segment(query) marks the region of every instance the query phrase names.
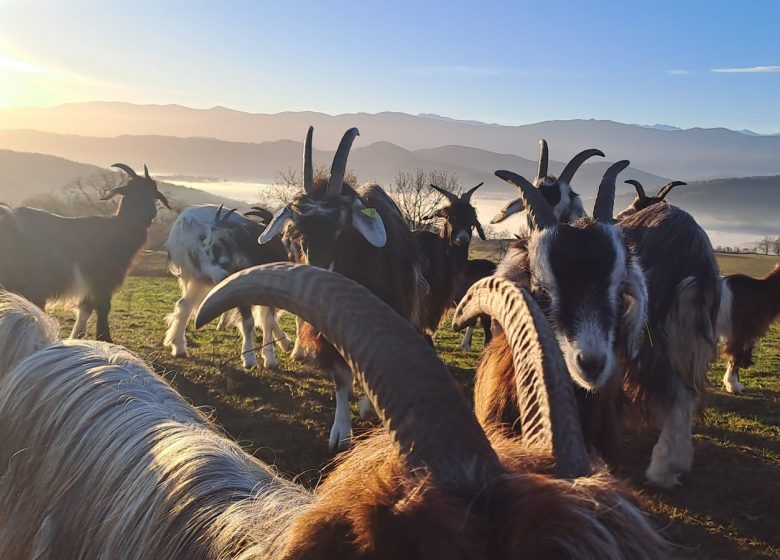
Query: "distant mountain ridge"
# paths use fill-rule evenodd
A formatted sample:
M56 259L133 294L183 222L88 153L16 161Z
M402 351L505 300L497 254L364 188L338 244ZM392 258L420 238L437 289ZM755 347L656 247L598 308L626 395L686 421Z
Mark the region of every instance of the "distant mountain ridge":
M321 149L334 149L344 130L355 125L361 130L361 142L364 146L383 141L411 151L453 145L475 148L501 154L513 154L526 159L535 159L538 139L543 136L550 142L551 156L560 162L587 147L597 147L605 151L609 160L628 159L638 168L659 176L690 179L780 174L780 135L754 135L722 128L703 129L667 130L668 125L640 126L601 120L561 120L516 126L509 126L457 120L430 114L422 116L395 112L342 114L334 116L315 112L286 112L274 114L252 114L221 107L209 109L193 109L176 105L136 105L125 103L81 103L48 108L0 109L0 129L26 129L91 136L148 135L213 138L236 142L300 141L308 124L315 125L315 146Z

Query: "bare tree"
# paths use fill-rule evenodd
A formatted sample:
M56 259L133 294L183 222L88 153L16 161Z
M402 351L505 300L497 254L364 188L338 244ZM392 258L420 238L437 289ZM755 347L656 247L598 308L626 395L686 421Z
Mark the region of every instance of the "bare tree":
M410 228L414 230L423 229L432 229L433 225L430 220L423 219L432 214L445 200L442 195L430 187L430 184L434 184L459 196L463 190L461 183L456 176L440 170L426 171L418 168L415 172L411 173L400 172L395 178L390 190L390 194L398 205Z
M773 240L772 249L773 253L777 256L780 256L780 235Z
M772 237L766 236L759 241L756 245L757 250L765 255L768 255L773 246L774 241Z
M303 188L303 178L301 172L297 168L288 167L287 170L281 171L274 177L274 182L258 192L258 205L273 211L285 205L289 204L292 200ZM314 167L314 180L328 179L330 171L327 165L323 164ZM354 170L348 169L345 174L345 182L355 188L359 183L359 179Z

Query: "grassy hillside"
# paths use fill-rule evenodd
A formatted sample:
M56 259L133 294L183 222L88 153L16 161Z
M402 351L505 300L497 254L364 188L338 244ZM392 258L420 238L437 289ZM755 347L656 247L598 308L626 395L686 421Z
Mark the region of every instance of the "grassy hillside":
M777 508L780 501L780 329L777 325L757 349L757 364L741 376L748 389L744 396L727 395L719 386L724 364L715 363L710 374L710 397L695 427L696 463L683 487L666 493L645 486L643 473L655 440L655 431L644 428L626 429L617 475L626 478L642 495L645 506L674 547L674 555L679 558L720 559L780 558L780 536L777 531ZM200 331L189 331L190 358L172 358L162 347L165 317L179 296L175 280L164 271L164 255L150 252L141 258L134 274L114 299L112 322L116 342L127 346L154 364L154 368L196 405L210 411L217 422L246 449L290 475L301 475L302 483L316 485L332 457L326 446L334 405L332 386L326 376L312 367L301 365L281 354L281 370L242 370L239 357L240 339L236 330L217 331L213 323ZM436 347L462 389L470 396L479 352L463 353L458 346L459 336L445 325L437 337ZM720 261L734 271L741 263L749 274L765 269L767 259L753 255ZM73 324L71 314L57 310L65 334ZM288 333L293 333L293 318L285 316L283 324ZM370 425L356 420L357 432L363 432ZM489 242L481 249L495 249L496 242ZM476 340L475 349L481 350L481 340Z

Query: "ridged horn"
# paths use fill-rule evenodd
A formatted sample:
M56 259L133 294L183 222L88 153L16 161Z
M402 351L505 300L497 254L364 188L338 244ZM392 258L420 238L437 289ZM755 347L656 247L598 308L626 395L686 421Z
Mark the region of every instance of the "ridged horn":
M311 194L313 191L313 158L312 154L313 132L314 130L313 126L309 126L306 133L304 142L303 165L303 184L304 190L307 194Z
M545 139L540 139L539 142L540 149L538 165L535 183L539 184L548 174L548 145Z
M234 274L211 290L197 312L196 326L201 327L227 310L242 306L261 305L284 309L296 315L319 331L338 351L363 384L367 394L411 469L427 466L436 480L473 492L483 489L485 483L502 473L498 459L469 405L434 350L416 330L395 311L365 288L340 274L313 267L282 262L254 267Z
M460 201L459 197L443 188L437 186L433 184L428 185L434 189L447 198L450 204L455 204Z
M522 437L527 444L541 446L551 451L556 462L556 474L563 478L574 478L588 475L591 471L570 376L556 338L539 306L529 294L514 283L499 277L489 277L475 283L458 305L453 318L453 327L458 329L481 314L487 314L497 320L505 332L512 354Z
M124 171L132 178L139 178L137 174L132 168L125 164L121 163L116 163L111 165L111 167L119 168L120 169Z
M559 224L552 209L539 190L526 179L518 174L504 170L495 171L495 175L501 179L514 185L517 189L523 199L524 205L537 229L543 229Z
M605 157L605 154L601 150L595 149L587 149L574 156L565 167L559 178L559 182L562 183L570 184L573 177L584 162L588 159L595 156Z
M628 160L622 160L615 163L606 170L599 186L593 212L593 217L597 222L609 224L613 222L614 208L614 203L616 191L616 176L631 164Z
M460 201L470 205L471 198L475 191L485 184L482 182L477 185L468 190L468 191L460 196Z
M672 181L661 187L656 195L659 198L663 200L674 187L683 185L687 185L687 183L682 181Z
M326 192L327 196L339 195L343 186L347 162L349 154L353 141L359 134L359 130L353 127L345 132L341 140L333 160Z
M635 188L637 195L640 199L646 199L647 197L643 187L640 182L636 180L630 179L623 182L631 185Z

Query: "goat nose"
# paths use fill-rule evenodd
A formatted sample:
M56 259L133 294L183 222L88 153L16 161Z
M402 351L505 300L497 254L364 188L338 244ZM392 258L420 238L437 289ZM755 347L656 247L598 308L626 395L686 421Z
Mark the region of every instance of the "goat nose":
M578 365L589 379L594 380L603 372L607 358L605 354L597 353L579 353L576 359Z

